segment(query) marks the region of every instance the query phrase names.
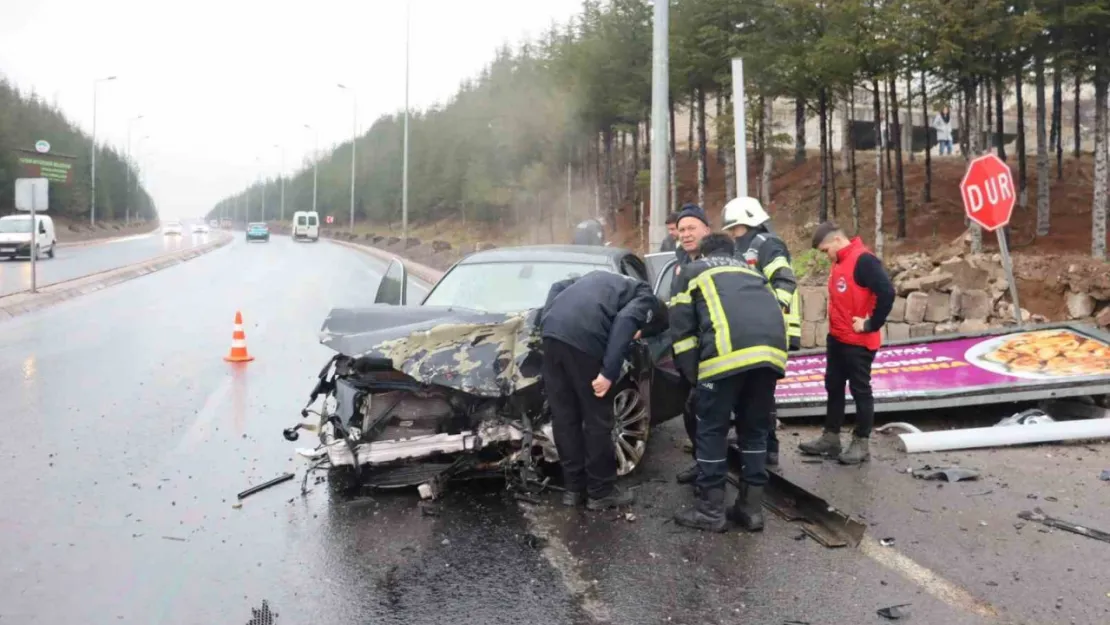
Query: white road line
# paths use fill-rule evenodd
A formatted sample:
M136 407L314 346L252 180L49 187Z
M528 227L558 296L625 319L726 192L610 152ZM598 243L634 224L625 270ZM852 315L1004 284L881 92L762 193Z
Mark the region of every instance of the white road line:
M219 383L214 391L208 396L192 425L180 442L176 449L178 453L189 451L198 443L204 440L208 435L210 426L229 393L233 379L229 374Z
M949 606L985 617L998 617L996 609L988 603L973 596L970 592L917 563L905 555L889 547L882 546L873 538L865 537L860 545L861 552L878 563L900 574Z
M551 566L559 573L568 592L580 600L583 609L597 622L613 622L608 608L597 598L595 584L584 579L578 570L577 561L551 525L536 514L537 508L529 504L519 503L524 517L528 523L531 533L546 541L541 553Z

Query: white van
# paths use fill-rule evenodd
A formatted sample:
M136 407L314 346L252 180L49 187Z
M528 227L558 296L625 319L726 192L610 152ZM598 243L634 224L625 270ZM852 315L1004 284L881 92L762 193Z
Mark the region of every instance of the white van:
M30 257L31 252L32 230L31 218L29 214L16 214L0 218L0 257L14 258L18 256L25 256ZM56 238L55 226L51 217L44 215L36 214L35 219L37 223L37 238L35 250L38 254L45 252L48 257L53 258L55 254Z
M319 217L317 212L313 211L296 211L293 216L293 223L292 236L293 240L304 239L317 241L319 237Z

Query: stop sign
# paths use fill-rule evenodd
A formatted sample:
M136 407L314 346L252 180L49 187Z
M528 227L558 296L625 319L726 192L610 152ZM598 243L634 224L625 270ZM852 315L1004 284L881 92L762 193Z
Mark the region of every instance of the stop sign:
M988 154L972 160L960 184L960 188L967 217L988 231L992 231L1005 226L1009 223L1015 203L1015 189L1010 167L995 154Z
M326 223L328 224L332 224L334 221L334 217L330 215L326 216Z

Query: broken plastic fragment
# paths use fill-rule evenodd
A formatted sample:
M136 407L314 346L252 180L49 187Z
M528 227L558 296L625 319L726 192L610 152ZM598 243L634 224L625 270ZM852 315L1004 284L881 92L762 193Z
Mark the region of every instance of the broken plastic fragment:
M924 467L914 470L912 474L917 479L936 480L943 479L949 482L953 482L967 480L976 480L979 476L979 471L972 469L962 468L957 466L943 467L932 467L926 464Z
M888 619L895 620L901 619L909 616L909 611L904 609L912 604L908 603L882 608L876 611L881 616Z
M885 547L886 546L892 546L895 542L895 538L891 537L888 537L880 539L880 545Z

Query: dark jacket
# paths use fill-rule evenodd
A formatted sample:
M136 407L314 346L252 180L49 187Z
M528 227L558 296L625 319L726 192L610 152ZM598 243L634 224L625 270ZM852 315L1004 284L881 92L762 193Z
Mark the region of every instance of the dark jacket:
M780 377L784 375L787 361L787 340L784 318L775 295L763 276L731 256L713 255L694 261L683 267L675 280L670 308L670 320L676 365L689 382L711 381L755 368L765 367L774 370Z
M661 244L659 252L673 251L678 247L676 238L669 234L668 234Z
M785 243L764 225L751 229L735 240L735 257L757 271L761 272L770 283L783 312L787 327L791 350L799 350L801 339L801 307L797 281L792 269L790 253Z
M580 245L603 246L605 242L604 228L598 220L594 219L589 219L577 224L573 236L573 245Z
M650 311L654 308L655 297L646 283L613 272L597 270L584 275L555 283L551 288L541 315L542 337L558 340L602 361L602 374L613 383L618 379L631 342L636 332L647 323Z

